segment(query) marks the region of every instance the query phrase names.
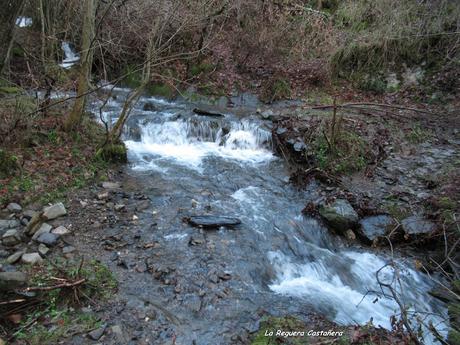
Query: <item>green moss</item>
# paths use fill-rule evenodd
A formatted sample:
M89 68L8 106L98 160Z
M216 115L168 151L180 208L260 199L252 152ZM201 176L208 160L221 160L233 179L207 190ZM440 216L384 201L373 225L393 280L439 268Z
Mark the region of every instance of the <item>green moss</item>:
M123 82L127 87L132 88L136 88L140 86L142 82L142 71L140 71L133 65L127 65L123 71L123 75L125 75Z
M127 163L128 159L127 158L127 148L122 142L114 144L108 144L98 150L96 154L96 159L100 159L106 162L113 163Z
M291 98L291 89L290 84L288 80L283 78L274 78L267 81L262 87L263 88L260 97L263 102L267 103L271 103L278 100L288 99Z
M212 71L215 67L214 65L206 62L202 62L196 65L192 65L189 70L190 75L193 77L197 76L201 74L206 74Z
M364 139L361 138L353 132L341 130L337 136L336 141L333 147L331 147L325 137L321 135L317 137L314 143L314 155L318 165L321 169L338 174L349 174L361 170L366 167L368 153L366 149L367 145Z
M305 323L293 317L288 316L280 318L274 317L269 317L262 320L261 325L259 332L255 335L250 345L273 345L278 344L301 345L305 345L309 343L307 337L295 337L283 338L275 335L277 330L288 331L300 331L305 330ZM265 334L270 334L270 332L274 332L272 336L268 336Z
M1 178L5 178L15 173L19 168L18 160L16 156L12 155L6 151L2 149L0 149L0 176Z
M22 90L20 88L12 86L4 86L0 87L0 94L16 94L21 92Z
M152 84L148 85L146 89L149 94L163 97L167 99L173 99L175 94L175 89L171 86L165 83L161 84Z
M432 134L429 130L422 128L420 124L415 124L407 135L406 137L409 142L415 144L419 144L427 141L432 135Z

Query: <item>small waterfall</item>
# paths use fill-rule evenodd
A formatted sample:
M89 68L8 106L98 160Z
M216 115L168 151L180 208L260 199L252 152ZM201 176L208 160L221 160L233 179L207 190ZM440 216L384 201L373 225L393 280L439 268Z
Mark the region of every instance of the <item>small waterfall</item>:
M64 53L64 58L61 64L59 64L62 68L68 69L75 65L80 59L80 55L73 50L69 42L63 41L61 45L61 47Z
M16 22L15 24L19 27L24 28L24 27L28 27L32 26L33 22L32 18L23 16L19 16L21 17L17 17Z
M271 133L267 130L260 128L256 123L252 123L246 120L231 123L227 125L212 121L204 121L191 118L147 124L140 127L141 137L140 141L127 140L126 144L131 152L140 156L150 155L173 159L178 163L199 169L205 157L214 156L225 158L234 159L240 162L253 163L259 163L273 159L274 157L271 151Z

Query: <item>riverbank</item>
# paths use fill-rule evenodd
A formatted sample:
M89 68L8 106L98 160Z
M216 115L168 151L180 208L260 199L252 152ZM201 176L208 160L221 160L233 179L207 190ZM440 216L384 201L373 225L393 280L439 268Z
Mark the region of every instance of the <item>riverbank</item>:
M371 176L363 175L366 166L358 166L358 175L333 175L342 179L338 186L318 184L318 180L287 170L284 164L272 154L271 137L286 134L285 140L296 153L306 152L309 142L297 138L309 138L300 130L306 122L327 119L329 115L309 114L298 104L282 103L269 108L253 101L238 103L236 96L231 107L207 104L208 109L223 113L223 117L197 115L193 110L199 105L170 101L148 96L136 106L125 136L130 155L130 166L116 167L109 172L98 169L99 181L82 189L72 189L64 198L68 214L50 228L50 233L61 225L72 230L72 236L62 236L50 252L50 258L72 255L77 261L80 256L99 260L113 271L119 282L119 293L107 303L95 303L96 320L89 331L66 338L69 343L92 343L94 338L115 343L122 340L161 344L177 338L177 343L192 341L207 344L216 336L230 343L249 344L261 329L261 318L267 315L295 315L313 329L322 329L325 324L312 322L311 310L318 309L333 320L340 313L356 313L353 309L366 292L358 289L355 274L339 264L339 252L349 256L347 266L369 275L368 284L375 280L372 270L380 268L369 264L366 254L378 265L389 258L388 250L368 248L368 242L360 244L358 231L354 230L355 238L345 238L330 232L315 211L324 202L332 203L336 198L347 200L362 218L371 214L359 201L364 197L377 203L376 211L390 213L378 203L394 187L415 189L408 198L394 200L397 210L408 204L411 211L426 210L412 207L425 205L410 196L434 192L419 182L400 180L389 184L378 168L399 166L410 174L413 167L421 165L440 173L438 166L456 165L455 141L445 133L431 136L422 131L415 120L396 137L389 135L380 137L398 149L386 151L373 170L375 181L362 183ZM241 218L243 225L235 230L210 231L190 228L182 219L199 214L224 214ZM318 282L333 289L344 289L341 294L351 299L349 305L341 306L336 296L317 290L314 295L301 296L315 287L296 280L314 262L328 262L329 268L319 273ZM380 121L350 115L350 122L363 140L374 142L367 133L379 133ZM419 278L417 260L421 258L396 246L396 256L412 274ZM126 90L120 89L104 113L105 119L116 117ZM364 194L342 186L360 176L354 186L378 185L380 190L371 189ZM355 315L365 324L374 307L370 300L364 302L364 313ZM293 188L288 179L291 172L303 179L304 191ZM406 152L397 148L405 148L418 154L404 166ZM62 323L62 319L56 317L44 328L48 330ZM326 276L330 273L344 279L340 286ZM322 135L321 127L314 127L312 135ZM302 209L311 202L314 207L305 209L306 216L300 216ZM268 252L279 250L285 257L275 253L263 260ZM330 300L325 304L314 304L324 296ZM397 121L386 128L394 131L400 125ZM302 170L312 168L305 162L298 162ZM35 250L39 243L32 242L27 249ZM62 253L69 245L75 249L70 253ZM353 331L346 327L351 344ZM44 204L37 203L35 211L39 211ZM407 340L399 329L395 334ZM202 317L213 322L198 322ZM420 135L427 145L418 142ZM378 338L391 337L388 332ZM292 270L293 276L282 276ZM22 250L27 240L16 249ZM327 164L319 167L326 172ZM328 322L329 327L341 327ZM433 156L425 161L428 152ZM441 191L448 185L440 185Z

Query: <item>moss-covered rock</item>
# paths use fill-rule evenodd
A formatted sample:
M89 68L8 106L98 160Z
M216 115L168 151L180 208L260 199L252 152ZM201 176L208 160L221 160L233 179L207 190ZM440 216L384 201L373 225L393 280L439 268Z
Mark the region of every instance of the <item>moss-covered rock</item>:
M118 142L114 144L107 144L98 150L95 157L111 163L127 163L128 159L127 158L127 149L123 142Z

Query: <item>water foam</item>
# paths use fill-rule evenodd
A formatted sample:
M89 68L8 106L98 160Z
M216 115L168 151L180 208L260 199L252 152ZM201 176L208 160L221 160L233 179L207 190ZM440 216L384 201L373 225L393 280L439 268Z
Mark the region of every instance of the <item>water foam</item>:
M317 260L307 263L295 263L281 252L270 252L268 256L277 274L277 279L268 287L273 291L280 294L294 296L311 302L322 312L332 314L333 319L340 324L365 324L372 318L373 324L391 330L390 316L399 314L400 310L396 302L392 298L380 296L377 300L377 293L383 292L376 281L376 272L385 265L385 261L376 255L349 251L336 254L328 250L330 256L325 260ZM430 299L426 297L426 291L432 287L429 282L420 278L419 274L412 270L405 268L401 272L401 286L395 287L409 308L409 312L416 312L423 316L428 315L425 321L427 324L430 320L434 324L442 324L444 311L434 310ZM432 342L429 332L425 330L426 343ZM337 267L333 267L333 261L345 263L345 266ZM387 279L393 272L384 272ZM344 267L349 269L343 273Z
M189 119L187 120L168 121L161 123L150 123L141 127L141 141L127 140L126 144L129 150L140 158L149 154L157 157L171 159L183 165L199 170L202 166L203 161L206 157L213 156L248 163L260 163L272 160L274 156L268 146L271 140L269 132L260 128L255 124L245 121L232 124L227 134L224 134L224 130L214 123L203 121L193 121Z

